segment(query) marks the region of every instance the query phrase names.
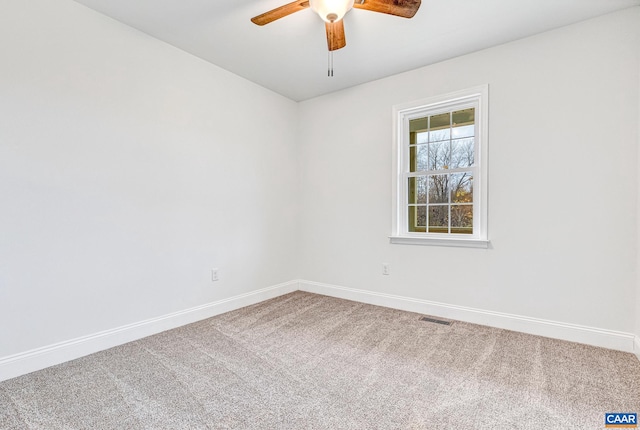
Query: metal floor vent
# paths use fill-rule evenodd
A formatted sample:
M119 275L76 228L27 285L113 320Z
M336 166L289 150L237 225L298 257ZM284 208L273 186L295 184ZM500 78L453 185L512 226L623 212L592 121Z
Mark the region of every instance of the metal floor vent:
M450 321L448 321L436 319L428 317L422 317L421 316L420 321L424 321L438 324L450 326L453 323Z

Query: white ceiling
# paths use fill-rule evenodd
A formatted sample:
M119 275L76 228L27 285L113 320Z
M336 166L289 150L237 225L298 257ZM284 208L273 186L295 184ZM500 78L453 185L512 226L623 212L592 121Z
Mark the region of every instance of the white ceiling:
M640 0L422 0L422 5L414 18L408 19L362 10L352 10L345 18L346 47L334 53L335 77L327 77L327 53L324 23L310 8L261 27L250 22L250 18L286 3L291 0L74 0L80 3L296 101L300 101L472 52L625 8L640 5Z

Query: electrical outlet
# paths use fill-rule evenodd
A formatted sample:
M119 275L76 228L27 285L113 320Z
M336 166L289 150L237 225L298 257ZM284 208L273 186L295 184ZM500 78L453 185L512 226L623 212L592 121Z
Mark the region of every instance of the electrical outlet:
M219 276L218 271L220 269L215 268L211 270L211 280L214 281L214 282L219 280Z
M385 275L389 275L390 273L390 267L388 263L383 263L382 266L382 274Z

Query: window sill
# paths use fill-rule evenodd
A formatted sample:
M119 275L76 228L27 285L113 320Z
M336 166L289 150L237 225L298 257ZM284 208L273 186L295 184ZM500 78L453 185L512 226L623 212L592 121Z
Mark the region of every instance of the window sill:
M455 238L444 238L422 237L394 236L389 237L391 244L419 245L428 246L441 246L454 247L477 248L481 248L485 249L489 248L490 241L485 239Z

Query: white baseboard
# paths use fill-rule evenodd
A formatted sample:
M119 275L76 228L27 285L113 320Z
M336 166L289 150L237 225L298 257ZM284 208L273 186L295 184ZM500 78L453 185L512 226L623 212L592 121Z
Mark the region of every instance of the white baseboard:
M298 290L298 281L290 281L284 283L173 313L70 340L5 357L0 357L0 381L5 380L84 356L145 337L247 306Z
M288 282L173 313L28 351L10 356L0 358L0 381L12 378L158 333L286 294L298 290L408 311L537 335L634 353L640 361L640 337L627 333L484 310L332 285L304 280L294 280Z
M553 321L515 315L435 302L326 284L311 281L299 280L299 290L340 298L434 316L542 336L633 353L635 340L635 353L640 356L640 339L633 334Z

